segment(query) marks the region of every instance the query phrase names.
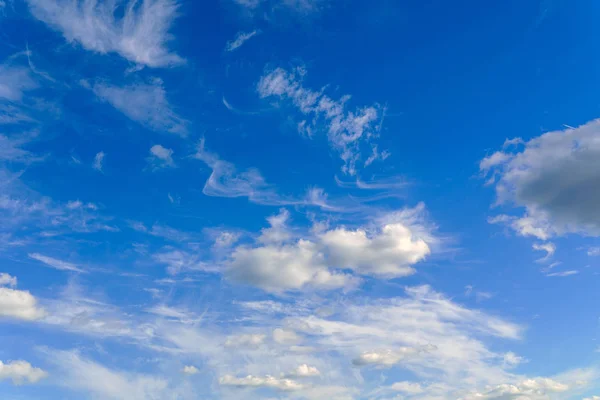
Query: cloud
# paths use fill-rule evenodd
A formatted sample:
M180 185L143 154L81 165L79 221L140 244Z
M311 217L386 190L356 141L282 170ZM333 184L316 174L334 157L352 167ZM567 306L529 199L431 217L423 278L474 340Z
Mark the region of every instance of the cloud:
M428 242L436 242L423 223L424 205L419 205L413 209L406 209L400 212L386 217L379 227L370 230L360 229L352 230L341 227L320 232L311 237L297 239L286 224L290 214L284 210L268 219L271 228L263 229L257 240L259 246L253 247L242 245L235 248L225 269L226 276L235 281L253 285L272 292L313 288L326 289L350 288L358 284L358 279L343 271L351 270L357 274L387 278L393 278L405 276L415 273L413 265L421 261L431 252Z
M273 340L277 343L282 344L286 344L290 345L296 344L301 341L301 337L293 331L280 328L273 329Z
M10 275L6 273L0 273L0 286L6 286L15 287L17 284L17 278Z
M26 320L35 320L43 318L46 314L44 310L38 306L36 298L28 291L17 290L4 287L0 287L0 316L5 317Z
M251 388L260 388L262 387L271 388L283 391L296 391L302 389L303 387L300 383L286 378L279 379L269 375L262 377L249 375L245 377L238 378L230 375L225 375L218 380L221 386L232 386L240 388L250 387Z
M12 102L21 102L24 92L34 89L38 86L34 80L31 77L29 69L23 67L6 65L0 65L0 100L6 100Z
M576 270L569 270L567 271L557 272L553 273L549 273L545 276L552 277L566 277L578 274L580 272Z
M162 168L175 167L175 164L172 157L174 150L166 148L161 145L153 145L150 149L150 156L148 159L149 163L152 165L154 170Z
M402 382L397 382L391 385L391 389L395 391L404 393L410 395L419 394L425 391L419 383L404 381L400 381Z
M498 204L508 204L523 210L522 217L504 217L514 229L524 235L532 235L544 240L550 237L573 233L590 236L600 236L600 204L596 201L600 196L600 120L595 120L579 127L545 133L526 142L521 146L505 149L483 160L481 168L484 173L491 173L494 179Z
M158 79L154 79L151 83L140 83L122 87L101 83L97 83L92 86L93 92L102 100L107 102L131 119L157 132L166 132L183 136L187 136L187 126L188 122L175 113L172 108L167 99L166 94L162 81Z
M192 365L187 365L189 366L184 366L184 368L182 370L183 373L187 375L194 375L199 373L200 372L196 367Z
M182 388L172 385L164 378L151 375L134 373L110 369L92 360L84 358L77 351L68 351L46 350L47 359L57 367L56 379L59 384L71 390L96 398L111 400L141 400L158 399L171 400L192 398Z
M207 264L196 254L189 253L182 250L171 250L154 254L153 258L156 262L167 265L167 272L171 275L176 275L183 272L197 271L208 272L217 272L217 269Z
M258 346L264 343L267 335L261 334L242 334L240 335L234 335L228 337L225 343L225 347L253 347Z
M296 367L294 371L287 375L294 378L313 377L318 376L321 374L320 372L316 367L307 365L308 364L302 364L297 367Z
M255 36L260 32L256 30L249 32L238 32L233 40L228 42L226 46L226 51L230 52L235 50L242 46L242 45L250 39ZM224 97L223 100L225 100Z
M587 255L590 256L600 256L600 247L590 247L587 251Z
M382 366L389 367L399 363L405 359L417 354L422 351L428 351L427 347L422 349L406 347L400 347L400 348L392 350L375 351L365 352L351 362L357 366L377 365Z
M547 252L545 256L537 260L537 262L544 262L550 259L554 254L556 250L556 246L552 243L534 243L532 246L534 250L538 251L542 251Z
M78 273L87 272L71 263L67 262L50 257L37 253L29 253L28 256L33 259L37 260L50 267L59 270L65 271L80 272Z
M78 42L84 48L101 54L116 53L129 61L150 67L164 67L180 64L185 60L168 50L167 45L172 39L169 30L177 15L178 5L174 0L131 0L126 4L115 6L115 2L102 2L95 0L27 0L33 16L58 31L70 42Z
M130 221L129 224L131 228L139 232L145 233L153 236L162 238L168 240L178 242L182 242L190 240L191 236L186 233L168 226L161 225L156 223L149 229L144 224L140 222Z
M102 172L103 170L103 164L105 156L105 154L102 150L95 155L93 165L93 169L98 170L96 171Z
M302 81L305 71L300 68L290 72L278 67L261 77L257 87L259 95L263 98L274 97L283 100L289 100L301 113L309 119L301 121L298 126L300 131L310 137L315 133L326 131L330 145L339 153L344 163L342 171L351 175L355 175L357 171L357 164L366 148L371 152L373 148L372 140L378 136L380 128L379 122L382 116L382 111L378 105L358 108L353 111L346 111L346 104L349 100L350 96L345 96L338 100L334 100L323 93L324 89L316 91L304 87ZM371 157L369 163L375 161Z
M524 380L515 384L504 384L498 385L483 392L479 392L465 396L462 400L488 399L503 400L508 400L513 399L517 400L522 399L541 400L549 398L548 395L565 392L569 390L569 386L549 378L535 378Z
M36 383L48 375L46 372L39 368L34 367L28 362L21 360L13 361L6 363L0 362L0 381L10 379L14 384L19 385L26 383Z

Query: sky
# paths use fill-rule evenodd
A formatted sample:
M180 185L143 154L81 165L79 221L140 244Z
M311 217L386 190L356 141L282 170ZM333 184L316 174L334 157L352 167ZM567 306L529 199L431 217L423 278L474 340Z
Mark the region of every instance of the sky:
M197 399L388 400L600 400L600 99L600 5L597 1L535 0L476 1L408 0L0 0L0 391L2 399L179 400Z

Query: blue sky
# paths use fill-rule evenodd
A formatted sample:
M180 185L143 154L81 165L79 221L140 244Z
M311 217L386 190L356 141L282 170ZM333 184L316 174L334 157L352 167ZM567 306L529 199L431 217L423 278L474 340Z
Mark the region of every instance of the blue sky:
M199 2L178 0L0 0L0 391L2 399L324 399L495 400L600 399L600 316L597 312L600 250L600 104L599 5L591 0L461 1L224 0Z

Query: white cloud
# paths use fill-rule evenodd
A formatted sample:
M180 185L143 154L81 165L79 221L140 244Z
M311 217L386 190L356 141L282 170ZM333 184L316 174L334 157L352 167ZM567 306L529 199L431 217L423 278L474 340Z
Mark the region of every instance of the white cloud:
M276 343L283 344L292 344L290 345L296 344L301 341L301 337L294 331L280 328L273 329L273 339Z
M61 32L67 41L80 43L85 49L103 54L115 53L132 62L152 67L163 67L182 63L184 59L169 51L167 44L172 38L168 31L177 15L178 6L175 0L145 0L141 1L131 0L116 7L114 2L103 2L96 0L28 0L32 15L47 24L52 28Z
M321 374L320 372L316 367L307 365L308 364L302 364L297 367L296 367L294 371L289 374L287 374L291 377L299 378L308 377L313 377L318 376Z
M551 273L549 273L545 276L552 277L566 277L578 274L580 272L576 270L568 270L566 271Z
M196 367L192 365L187 365L189 366L184 366L184 368L182 370L183 373L187 375L194 375L199 373L199 371Z
M133 373L110 369L92 360L84 358L76 351L65 351L47 350L47 359L54 364L58 370L56 374L56 381L63 386L93 398L112 400L147 400L154 399L169 400L188 399L193 398L181 388L173 386L165 378L151 375Z
M0 273L0 286L6 286L15 287L17 284L17 278L10 275L6 273Z
M29 70L23 67L18 67L6 65L0 65L0 99L7 100L13 102L18 102L22 99L24 92L31 90L37 87L35 81L31 78Z
M230 52L235 50L242 46L242 45L250 39L255 36L260 32L256 30L249 32L238 32L233 40L228 42L226 46L226 51Z
M30 363L22 360L12 361L8 363L4 363L0 360L0 381L10 379L13 383L18 385L26 383L36 383L47 376L48 374L40 368L33 367Z
M420 205L413 209L406 209L379 220L380 226L370 230L338 228L315 233L313 237L297 239L286 225L290 214L283 209L279 214L269 218L270 228L263 229L257 240L258 247L242 245L235 248L226 267L226 276L231 279L256 286L268 291L275 292L313 288L327 289L350 288L358 284L358 279L342 271L349 269L357 274L389 278L401 277L413 274L415 270L412 266L425 258L431 251L428 243L436 242L423 222L424 205Z
M435 348L419 348L402 347L392 350L372 351L363 353L352 361L354 365L359 366L376 365L389 367L399 363L412 356L417 355L422 351L435 350Z
M240 234L236 232L222 231L217 234L215 238L213 247L219 249L223 249L231 247L234 244L240 239Z
M50 267L59 270L77 272L86 272L74 264L57 259L50 257L37 253L31 253L27 255L33 259L37 260Z
M0 316L25 320L36 320L45 317L45 311L38 306L36 298L28 291L17 290L4 287L0 287Z
M391 385L391 389L395 391L404 393L410 395L419 394L423 392L424 390L420 384L415 382L404 381L400 381L402 382L397 382Z
M600 204L596 201L600 194L600 120L595 120L576 128L549 132L534 138L511 150L504 150L482 161L482 171L491 172L496 179L495 184L498 204L509 204L524 210L522 217L509 217L503 218L516 230L524 235L532 235L544 240L550 237L570 233L577 233L590 236L600 236Z
M180 117L172 108L167 99L166 93L161 80L156 79L149 83L140 83L122 87L118 86L114 86L102 83L97 83L92 86L93 92L101 99L107 102L131 119L157 132L166 132L183 136L187 135L187 121Z
M103 171L103 164L105 156L105 154L102 150L95 155L93 165L92 164L93 168L94 169L98 171L101 172Z
M587 251L587 255L590 256L600 256L600 247L590 247Z
M209 272L217 272L216 268L209 265L202 261L198 255L179 250L172 250L154 254L153 258L156 262L167 265L167 272L171 275L176 275L182 272L198 271Z
M148 160L153 166L154 170L155 169L170 167L176 167L172 157L173 155L173 149L166 148L161 145L153 145L150 149L150 156Z
M532 246L533 249L537 251L542 251L547 252L545 256L537 260L537 262L544 262L550 259L554 254L556 250L556 246L552 243L547 242L549 243L534 243Z
M248 387L255 388L259 388L264 387L276 389L283 391L296 391L304 388L301 384L290 379L285 378L279 379L269 375L262 377L249 375L245 377L238 378L230 375L225 375L219 379L219 383L224 386L232 386L240 388Z
M267 335L261 334L242 334L240 335L229 336L225 342L225 347L253 347L258 346L264 343Z
M0 134L0 161L16 162L25 164L36 161L42 159L35 156L30 152L21 147L30 141L32 135L22 135L8 136Z
M536 378L532 379L527 379L514 384L503 384L490 388L483 392L477 392L466 396L459 400L469 400L482 399L508 400L512 399L519 400L523 399L540 400L548 399L551 394L561 393L569 390L569 386L549 378Z
M318 131L325 130L331 146L339 152L344 164L342 171L351 175L356 174L357 164L366 148L372 153L372 141L379 133L380 128L379 124L382 114L379 106L373 106L358 108L354 111L346 111L346 104L351 97L345 96L338 100L334 100L323 93L324 89L317 91L305 88L302 81L305 71L301 69L289 72L280 67L262 76L256 88L262 98L273 97L290 100L302 114L310 118L299 123L299 130L309 136ZM324 124L324 129L320 128L320 124Z

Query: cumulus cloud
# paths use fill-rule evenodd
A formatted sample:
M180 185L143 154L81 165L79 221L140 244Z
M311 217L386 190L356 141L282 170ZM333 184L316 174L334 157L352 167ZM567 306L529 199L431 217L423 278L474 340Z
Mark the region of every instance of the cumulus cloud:
M187 365L189 366L184 366L184 368L182 370L183 373L187 375L194 375L199 373L199 371L196 367L192 365Z
M10 275L6 273L0 273L0 286L6 286L15 287L17 284L17 278Z
M522 235L533 236L543 240L553 236L575 233L592 236L600 236L600 204L597 200L600 196L600 120L595 120L576 128L549 132L525 142L521 146L505 149L481 161L482 172L492 174L495 184L498 204L510 204L523 210L522 216L505 216L492 222L505 222Z
M77 272L86 272L74 264L64 261L50 257L37 253L31 253L27 255L31 258L41 262L46 265L52 268L59 270Z
M330 144L340 155L344 163L342 171L351 175L356 174L357 164L366 148L371 152L373 148L372 142L379 133L380 127L379 122L382 116L382 110L378 105L358 108L353 111L346 110L346 104L351 96L345 96L338 100L333 99L323 93L324 89L316 91L303 86L304 70L298 69L290 72L280 68L269 72L260 79L257 88L259 95L264 98L273 97L290 101L307 119L300 122L298 126L300 131L310 137L321 131L325 131ZM369 158L369 163L373 162L374 158Z
M44 310L38 306L36 298L28 291L17 290L4 287L0 287L0 317L5 317L26 320L36 320L44 317L46 314Z
M319 376L321 374L320 372L316 367L307 365L308 364L301 364L293 371L287 376L298 378Z
M48 375L44 370L34 367L28 362L21 360L13 361L6 363L0 362L0 381L10 379L14 384L19 385L26 383L36 383Z
M423 206L419 205L414 209L407 209L390 216L377 227L368 231L364 229L349 229L341 227L316 233L313 237L296 239L286 224L289 216L286 210L269 218L270 228L263 229L257 240L259 246L253 247L242 245L235 248L226 269L226 276L236 281L253 285L272 292L310 288L330 289L341 288L350 288L358 283L357 278L342 271L351 270L358 275L366 275L387 278L394 278L410 275L415 272L413 265L421 261L431 252L428 241L435 241L422 223Z
M524 399L539 400L548 399L550 395L565 392L569 390L569 386L565 384L549 378L534 378L524 380L514 384L503 384L495 386L483 392L479 392L465 396L462 400L488 399L503 400L516 399L514 400Z
M363 353L352 361L354 365L359 366L376 365L389 367L399 363L407 358L417 354L422 351L426 351L429 349L427 348L418 349L420 348L400 347L400 348L392 350L372 351ZM432 346L431 350L436 350Z
M151 164L153 169L158 169L162 168L175 167L175 164L172 157L174 153L172 149L166 148L161 145L153 145L150 149L150 155L147 161Z
M172 108L167 99L166 93L161 80L156 79L149 83L140 83L127 86L115 86L103 83L97 83L92 86L93 92L102 100L107 102L132 120L137 122L155 131L172 133L182 136L187 135L187 121L178 115Z
M250 387L251 388L260 388L262 387L271 388L283 391L296 391L301 389L304 387L299 383L291 379L283 378L279 379L269 375L262 377L249 375L245 377L240 377L240 378L229 375L226 375L220 378L219 383L223 386L232 386L240 388Z
M95 155L92 167L96 170L100 172L104 171L103 170L103 164L105 156L105 154L102 150Z
M84 48L101 54L115 53L132 62L151 67L164 67L182 63L183 59L169 50L167 46L172 38L168 31L177 15L178 5L175 0L150 0L121 2L90 0L28 0L31 12L34 17L44 22L52 28L62 33L68 42L78 42Z
M237 33L235 38L227 43L226 47L226 51L230 52L235 50L242 46L243 44L259 33L259 31L255 30L254 31L248 32L239 32Z

